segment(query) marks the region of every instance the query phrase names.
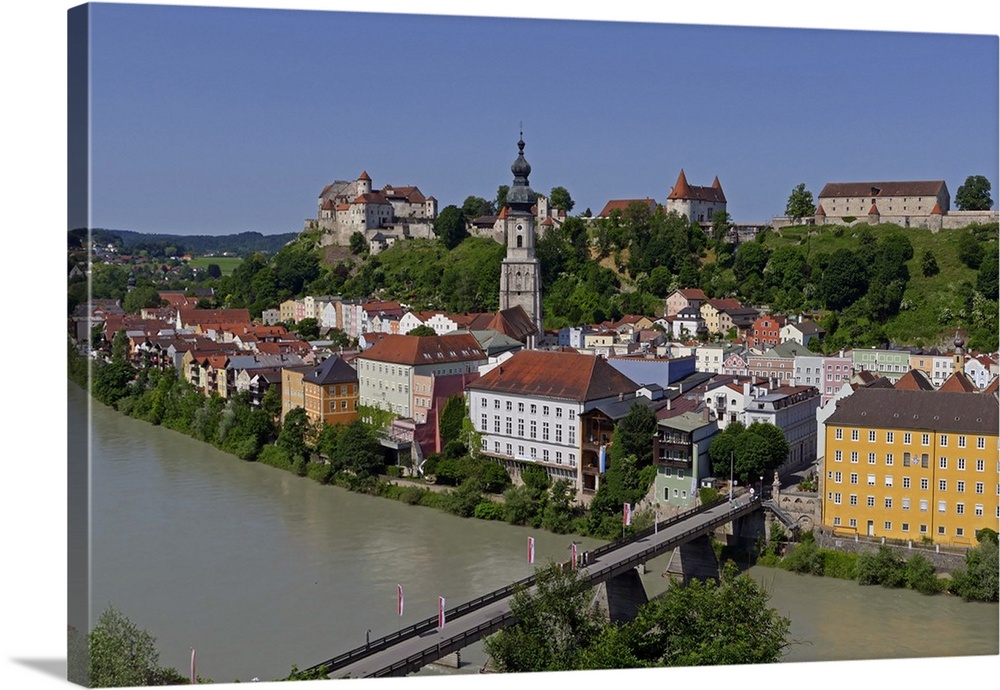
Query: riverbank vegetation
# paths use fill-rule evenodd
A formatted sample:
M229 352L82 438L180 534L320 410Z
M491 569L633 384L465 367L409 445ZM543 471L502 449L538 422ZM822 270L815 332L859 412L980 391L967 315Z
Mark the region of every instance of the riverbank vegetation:
M989 529L980 530L977 534L978 546L969 550L965 559L965 568L944 577L940 576L929 559L918 552L905 559L889 546L881 545L876 552L856 554L820 548L811 531L804 533L796 545L784 544L784 530L775 522L766 545L761 538L758 542L757 565L781 568L793 572L858 581L858 585L879 585L889 588L908 588L927 595L949 592L969 601L998 602L998 546L997 533Z
M516 622L485 640L484 647L495 665L503 672L528 672L732 664L771 663L779 661L788 645L789 621L767 605L770 597L766 590L746 574L740 574L731 561L721 569L720 582L693 580L688 586L672 580L665 593L640 607L634 620L622 623L608 623L607 615L594 604L593 594L574 570L565 570L554 564L536 570L536 592L522 590L514 594L511 607Z

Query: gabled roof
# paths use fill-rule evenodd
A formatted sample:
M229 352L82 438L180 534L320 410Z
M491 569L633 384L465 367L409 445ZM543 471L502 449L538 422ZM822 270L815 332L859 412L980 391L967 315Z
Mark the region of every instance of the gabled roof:
M734 298L719 298L707 300L707 304L718 311L740 308L744 305L739 300Z
M369 360L415 366L461 362L485 361L487 357L475 337L467 333L453 333L440 336L413 336L397 334L388 334L365 351L360 357Z
M201 309L180 307L179 312L181 324L250 324L249 309Z
M640 387L618 371L602 358L591 355L556 351L522 350L469 386L470 389L521 395L528 397L545 397L584 402L633 393Z
M908 196L935 196L946 190L944 180L934 180L932 181L902 181L880 182L843 182L827 183L819 194L817 198L842 197L885 197Z
M486 326L487 329L495 330L523 343L527 337L537 333L537 328L520 304L507 309L499 311L496 314Z
M934 391L934 384L928 379L926 374L922 370L916 369L911 369L905 374L895 383L894 387L899 390L915 390Z
M631 204L640 204L648 206L649 211L652 212L656 209L657 201L648 197L644 199L625 199L609 200L597 216L598 217L605 218L611 215L612 211L618 211L624 213Z
M386 184L381 191L383 197L389 200L402 200L411 203L423 203L427 200L416 186L408 186L394 187Z
M804 335L810 335L814 334L825 333L825 330L815 322L811 320L807 320L800 322L792 322L785 325L794 328Z
M968 376L964 371L958 370L953 373L941 386L938 392L954 392L969 393L978 392L978 389Z

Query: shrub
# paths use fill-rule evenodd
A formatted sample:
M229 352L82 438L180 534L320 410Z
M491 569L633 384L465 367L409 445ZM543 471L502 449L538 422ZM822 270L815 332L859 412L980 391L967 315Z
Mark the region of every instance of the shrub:
M409 505L416 505L421 503L424 495L432 492L423 488L412 486L408 486L404 487L397 487L401 490L398 495L398 500Z
M386 475L393 478L397 478L401 476L402 472L402 468L397 465L390 465L386 467Z
M823 557L815 542L810 539L804 539L801 543L794 547L788 555L781 562L782 567L793 572L817 575L823 575Z
M857 570L857 555L853 554L830 550L821 550L823 562L823 573L825 576L848 580L854 580Z
M703 505L710 503L719 498L720 494L718 490L712 487L703 487L698 490L700 503Z
M933 565L926 557L916 554L910 558L905 567L906 582L909 587L925 595L937 594L944 589L944 583L936 576Z
M860 585L873 585L880 584L885 587L901 587L906 585L906 573L904 561L896 555L889 547L881 546L875 554L867 553L859 555L857 566L857 578Z
M274 467L285 470L292 470L292 463L286 451L274 445L268 444L262 449L257 458L258 462Z
M503 506L498 503L491 500L484 500L475 507L473 515L476 518L486 520L504 520L504 515Z

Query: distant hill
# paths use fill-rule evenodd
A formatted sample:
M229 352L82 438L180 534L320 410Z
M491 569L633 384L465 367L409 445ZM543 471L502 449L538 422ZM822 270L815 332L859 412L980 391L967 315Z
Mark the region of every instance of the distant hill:
M178 248L178 253L189 253L194 255L219 254L226 252L232 255L245 256L258 251L273 254L299 235L295 232L271 235L264 235L256 231L225 235L182 235L143 233L127 230L95 229L91 232L96 243L109 241L125 249L172 246Z

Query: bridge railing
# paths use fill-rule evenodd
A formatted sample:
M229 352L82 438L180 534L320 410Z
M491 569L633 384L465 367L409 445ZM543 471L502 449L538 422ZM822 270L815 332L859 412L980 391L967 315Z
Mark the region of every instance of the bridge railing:
M366 657L388 648L402 641L436 628L438 623L438 616L433 616L391 633L308 668L304 672L323 671L328 674ZM663 528L711 509L729 500L722 497L714 501L683 512L657 523L656 527L645 528L634 534L626 540L606 543L589 553L593 558L603 555L651 535L659 528ZM446 619L451 620L512 595L518 589L533 586L536 578L532 575L476 598L463 603L445 612Z

